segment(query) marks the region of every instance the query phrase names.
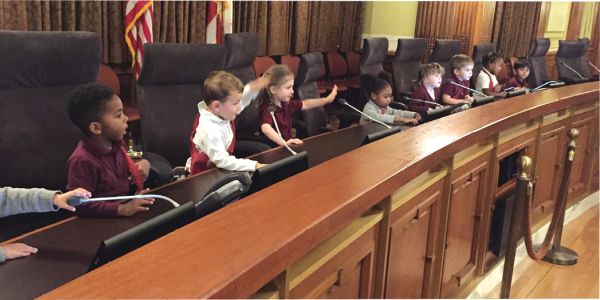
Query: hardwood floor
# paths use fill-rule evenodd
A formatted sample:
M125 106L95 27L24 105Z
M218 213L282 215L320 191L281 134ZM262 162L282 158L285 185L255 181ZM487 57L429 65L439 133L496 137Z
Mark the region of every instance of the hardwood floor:
M566 225L563 231L562 244L578 253L579 257L578 264L571 266L560 266L540 261L534 261L527 257L515 267L510 298L526 298L530 299L549 298L599 298L599 206L596 205ZM485 298L492 299L500 297L500 284Z

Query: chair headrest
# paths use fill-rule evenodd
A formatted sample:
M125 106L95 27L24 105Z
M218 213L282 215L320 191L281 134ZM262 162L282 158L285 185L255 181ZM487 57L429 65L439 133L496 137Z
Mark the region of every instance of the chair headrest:
M556 57L567 58L575 58L583 56L585 52L585 46L583 42L577 41L571 41L559 40L559 47L556 54Z
M448 61L455 55L459 54L461 49L461 42L458 40L436 40L435 45L431 54L428 61L431 62L439 62Z
M548 38L539 38L535 39L532 39L530 47L530 51L529 56L532 57L536 57L545 56L547 53L550 47L550 39Z
M227 50L225 69L244 67L253 65L254 61L258 55L260 38L258 33L250 32L243 32L245 33L225 34L225 46Z
M482 62L482 57L486 55L491 52L495 52L495 47L493 43L489 43L485 44L482 44L474 45L474 50L472 56L472 60L473 60L475 64L481 64Z
M301 56L297 75L295 79L295 83L298 88L306 83L315 82L319 76L323 65L323 55L319 52L314 52L312 53L308 53Z
M364 65L380 63L384 60L387 54L389 46L389 42L387 38L369 38L364 40L363 49L363 53L361 56L360 64Z
M73 86L96 81L102 61L102 46L100 37L96 33L88 32L50 32L18 31L0 31L0 90L17 89L23 89L60 86Z
M588 50L590 42L589 38L582 38L577 40L582 43L584 46L583 53L586 54L584 53Z
M416 38L412 39L398 39L398 43L395 55L393 60L396 62L420 62L424 57L426 53L427 47L427 40L423 38Z
M142 86L147 85L191 84L202 84L211 72L215 70L223 70L226 57L226 49L224 45L204 44L187 44L165 43L147 43L143 45L144 49L144 62L137 84Z

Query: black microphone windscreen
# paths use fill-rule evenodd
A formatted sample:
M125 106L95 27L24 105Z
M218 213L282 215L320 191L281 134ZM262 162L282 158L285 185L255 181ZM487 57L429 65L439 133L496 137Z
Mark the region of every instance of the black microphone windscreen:
M346 100L342 98L339 98L338 101L340 104L345 105L346 105Z
M404 96L400 99L402 99L402 101L406 102L410 100L411 99L407 96Z
M449 79L447 79L446 82L447 83L451 84L453 82Z
M273 112L274 114L274 108L272 106L268 106L268 112L272 114Z

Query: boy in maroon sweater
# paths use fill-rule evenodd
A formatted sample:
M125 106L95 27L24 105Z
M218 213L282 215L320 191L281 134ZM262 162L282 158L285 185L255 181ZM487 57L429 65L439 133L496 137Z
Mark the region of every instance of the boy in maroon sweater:
M512 87L516 89L528 88L527 80L530 72L530 65L528 59L522 58L514 63L515 76L511 78L508 82L504 87L507 89Z
M459 54L452 57L450 61L450 64L452 75L449 80L457 84L469 87L469 81L472 76L472 71L474 64L473 60L469 57L463 54ZM449 83L444 83L441 89L442 99L443 103L447 105L453 105L467 101L471 104L475 99L470 96L468 90L457 85Z
M127 118L123 113L123 106L120 99L109 86L95 83L89 83L77 87L73 92L69 100L68 109L69 116L72 122L79 127L82 132L82 139L67 162L67 190L72 190L80 187L86 189L96 197L103 197L124 196L130 194L130 177L137 187L137 194L145 194L149 189L143 190L143 182L149 174L149 162L143 159L134 163L126 153L123 140L123 136L127 127ZM93 217L107 217L130 216L139 211L149 210L145 205L151 205L155 199L133 199L127 202L115 201L108 201L88 202L79 206L75 212L78 216Z

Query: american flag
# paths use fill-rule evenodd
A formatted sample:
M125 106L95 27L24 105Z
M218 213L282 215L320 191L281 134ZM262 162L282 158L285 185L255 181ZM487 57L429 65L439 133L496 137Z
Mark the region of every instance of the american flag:
M223 33L232 33L232 20L233 16L232 5L232 1L208 1L207 25L206 36L206 44L221 44L221 37Z
M125 38L133 57L133 62L132 66L136 66L136 80L139 76L143 60L143 43L152 42L152 19L153 21L152 1L142 1L128 0L126 7L126 11L125 28L126 26Z

